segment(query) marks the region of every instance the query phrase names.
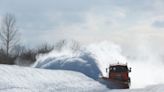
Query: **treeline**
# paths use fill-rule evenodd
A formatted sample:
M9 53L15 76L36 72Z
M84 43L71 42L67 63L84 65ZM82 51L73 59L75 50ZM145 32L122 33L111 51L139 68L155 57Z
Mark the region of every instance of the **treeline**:
M8 55L8 57L5 51L1 48L0 51L0 64L8 64L12 65L14 64L24 66L28 66L32 64L36 61L36 56L40 54L44 54L48 53L54 49L54 46L52 46L48 44L45 44L41 45L35 48L26 48L28 47L18 45L13 48L12 49Z
M18 33L19 35L19 29L17 27L16 23L16 19L14 15L9 13L5 15L4 15L1 21L0 22L1 23L0 26L0 64L8 64L12 65L14 64L21 65L25 65L23 66L29 65L35 62L36 60L36 56L40 54L44 54L49 52L53 50L54 48L55 47L46 43L41 45L37 47L32 49L27 47L20 44L20 39Z
M24 66L28 66L34 63L36 60L37 59L36 56L40 54L44 54L48 53L53 50L61 51L63 49L67 48L74 52L80 50L80 46L79 43L73 40L70 41L66 40L61 40L54 45L51 45L47 43L44 43L37 47L33 48L29 48L21 44L20 40L19 30L17 27L16 23L16 19L14 15L12 14L6 14L2 19L0 22L1 23L0 28L0 64L8 64L12 65L14 64Z
M0 64L7 64L14 65L12 64L23 66L28 66L34 63L36 60L37 55L44 54L46 54L52 51L53 50L59 51L59 52L65 49L69 49L73 52L76 52L80 50L81 49L80 45L77 41L73 40L67 40L63 39L65 40L61 40L56 43L57 44L51 45L47 43L45 43L35 48L28 48L25 46L17 45L13 48L12 49L10 53L9 52L9 56L7 56L5 51L2 48L0 51Z

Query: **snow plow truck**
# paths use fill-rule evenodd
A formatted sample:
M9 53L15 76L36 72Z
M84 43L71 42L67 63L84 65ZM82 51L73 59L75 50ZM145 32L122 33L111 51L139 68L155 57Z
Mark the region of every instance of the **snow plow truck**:
M109 65L109 68L106 68L106 72L108 73L108 77L100 77L100 82L107 85L108 88L115 89L128 89L130 88L131 80L129 76L129 72L131 72L131 68L128 68L127 64L123 64L117 63L118 64L113 64Z

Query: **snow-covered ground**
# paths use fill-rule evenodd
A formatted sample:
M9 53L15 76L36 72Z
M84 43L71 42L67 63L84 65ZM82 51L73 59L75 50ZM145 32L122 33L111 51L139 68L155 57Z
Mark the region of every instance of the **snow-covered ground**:
M139 89L121 90L112 90L107 88L102 84L101 84L95 80L92 79L88 77L81 73L72 71L62 70L53 70L39 69L23 67L15 66L0 65L0 92L163 92L164 88L164 85L161 84L161 85L150 86L145 88Z
M113 90L108 92L163 92L164 88L164 84L158 84L160 85L156 85L148 86L144 88L137 89L133 89L127 90L129 89L123 90Z
M90 78L81 73L72 71L62 70L49 70L41 69L29 68L14 66L0 65L0 92L104 92L108 90L105 86Z

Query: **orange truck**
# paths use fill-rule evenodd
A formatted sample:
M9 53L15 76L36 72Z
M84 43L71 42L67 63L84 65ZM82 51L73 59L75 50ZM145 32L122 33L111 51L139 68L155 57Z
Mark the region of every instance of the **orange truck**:
M118 64L112 64L108 67L110 68L106 68L106 72L108 72L108 77L101 77L101 81L99 82L106 84L107 86L108 87L114 89L126 89L130 88L130 83L131 83L129 75L129 72L131 72L131 68L128 68L127 64L122 64L116 63Z

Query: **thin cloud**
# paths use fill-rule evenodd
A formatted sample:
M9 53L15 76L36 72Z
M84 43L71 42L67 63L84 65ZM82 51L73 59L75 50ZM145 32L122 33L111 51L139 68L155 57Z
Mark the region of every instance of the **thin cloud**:
M162 21L163 20L159 21L155 21L152 25L157 28L164 28L164 20Z
M64 0L47 0L49 1L31 0L26 1L18 0L11 1L9 0L2 0L0 4L0 16L4 15L7 11L8 12L14 13L17 19L18 26L19 26L22 33L22 38L26 44L31 43L34 45L39 43L41 40L51 42L64 38L67 39L73 39L86 43L94 41L108 40L113 39L114 41L121 40L121 37L130 36L128 37L134 36L128 32L140 33L144 32L145 35L151 32L157 34L164 34L160 31L155 30L163 30L157 28L163 26L163 23L155 18L158 16L164 16L163 8L164 10L164 4L163 0L123 0L125 1L119 0L68 0L70 1ZM35 38L31 38L32 34Z

